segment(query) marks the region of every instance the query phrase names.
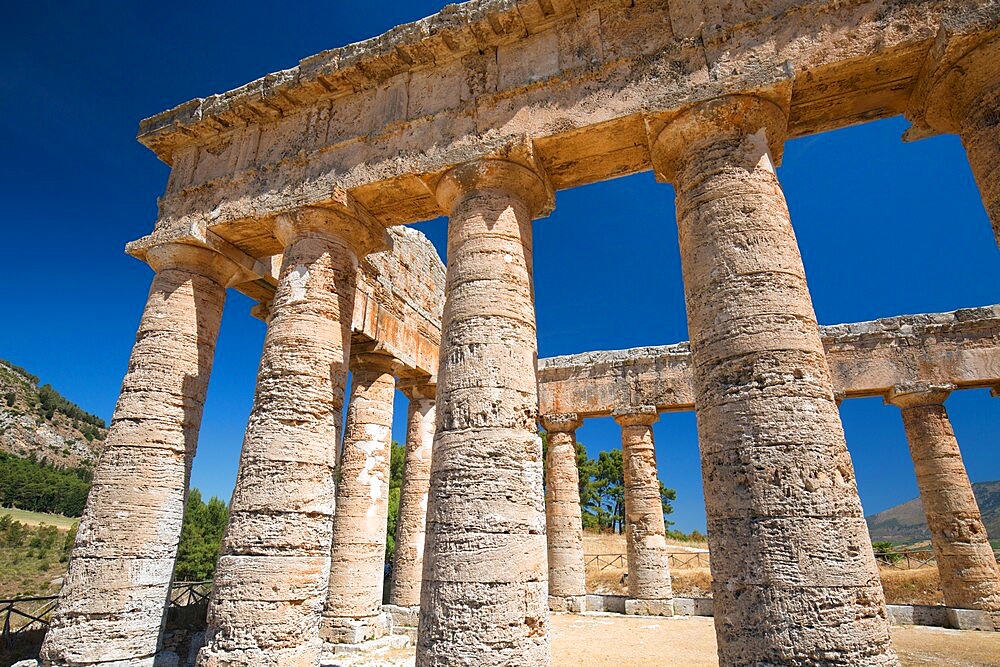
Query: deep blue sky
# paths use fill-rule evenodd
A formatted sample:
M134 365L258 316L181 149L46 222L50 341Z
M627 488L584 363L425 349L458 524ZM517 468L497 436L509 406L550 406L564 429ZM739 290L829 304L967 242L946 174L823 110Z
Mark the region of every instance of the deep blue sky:
M440 9L437 2L299 2L293 8L256 2L179 2L165 4L124 2L80 3L53 2L8 3L0 27L0 217L5 249L0 276L6 289L0 356L26 367L86 409L110 419L151 277L148 267L122 254L123 243L150 232L168 169L133 139L139 120L190 99L228 90L321 50L363 39ZM897 118L789 142L780 174L799 238L819 321L834 323L1000 302L1000 257L961 145L954 136L907 144L899 140L907 123ZM678 342L687 338L671 188L643 174L559 193L555 214L535 223L535 267L540 355ZM207 493L229 498L250 403L264 326L249 316L250 301L233 291L227 304L192 483ZM898 410L869 399L845 401L842 413L866 512L875 512L917 495ZM705 529L693 413L663 414L655 429L661 478L678 492L675 517L679 529ZM972 481L1000 479L996 437L1000 403L985 391L956 392L948 404ZM618 446L618 429L610 419L588 420L578 435L593 453ZM441 219L419 225L442 248L445 223ZM406 399L397 393L395 437L402 441Z

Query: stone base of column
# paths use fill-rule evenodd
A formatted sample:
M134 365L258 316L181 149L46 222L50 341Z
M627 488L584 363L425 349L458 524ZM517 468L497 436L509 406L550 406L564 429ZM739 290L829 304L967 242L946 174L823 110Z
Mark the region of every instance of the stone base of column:
M407 636L411 642L415 644L417 637L417 631L419 623L419 615L420 609L419 605L409 606L403 606L387 604L382 606L382 610L390 617L391 623L391 635Z
M582 613L587 610L586 599L586 595L574 596L558 596L548 595L548 604L550 611L555 612Z
M1000 612L993 612L975 609L946 608L946 612L948 627L959 630L1000 631Z
M317 655L319 651L318 642L310 641L301 646L292 648L264 648L254 647L250 649L231 651L221 651L212 646L207 646L201 649L198 654L197 664L201 667L228 667L232 665L248 665L292 667L310 667L315 664ZM102 663L101 667L116 667L134 664L130 663ZM163 663L169 667L175 667L176 664ZM158 667L160 662L153 663Z
M625 600L625 615L632 615L657 616L674 616L674 607L672 599L639 599L629 598Z
M357 645L387 636L392 633L392 617L384 611L371 617L357 618L324 617L320 634L328 649L332 649L331 645Z
M339 667L347 661L347 656L354 656L349 659L349 664L356 665L372 665L395 664L386 662L384 656L388 651L403 649L413 645L411 640L406 636L388 635L381 638L357 644L328 644L318 660L318 667Z

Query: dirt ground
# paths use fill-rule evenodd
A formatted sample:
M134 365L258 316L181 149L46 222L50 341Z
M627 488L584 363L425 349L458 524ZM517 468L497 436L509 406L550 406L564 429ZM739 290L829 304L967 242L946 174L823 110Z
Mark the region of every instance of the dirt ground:
M668 664L686 667L718 667L713 620L707 617L677 617L673 618L631 617L609 614L551 614L553 667L651 667ZM949 630L938 628L909 626L892 628L893 643L904 667L1000 667L1000 633ZM339 667L411 667L414 663L414 648L390 651L378 657L358 655L344 658L334 663Z
M664 664L664 656L670 656L669 664L695 667L714 667L718 665L713 620L707 617L680 617L665 619L611 615L584 615L552 614L553 667L585 665L589 667L644 667ZM1000 633L989 633L909 626L892 628L893 641L904 667L983 667L1000 665Z

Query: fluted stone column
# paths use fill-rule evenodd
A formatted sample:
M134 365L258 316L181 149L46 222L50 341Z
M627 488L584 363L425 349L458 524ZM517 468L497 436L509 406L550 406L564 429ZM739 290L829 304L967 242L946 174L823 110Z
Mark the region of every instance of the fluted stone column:
M381 610L383 590L390 473L391 435L396 374L398 365L392 357L380 354L363 354L352 360L352 382L343 443L339 459L328 593L320 636L328 642L353 644L384 636L389 629Z
M547 440L545 500L548 554L549 608L554 611L585 612L586 589L581 508L575 432L583 423L575 413L542 416L541 421L547 432Z
M628 569L626 614L673 615L673 596L659 479L657 472L652 426L659 417L654 406L635 406L616 410L612 414L622 430L623 465L624 473L624 503Z
M395 539L395 551L389 599L390 604L405 607L415 607L419 606L424 553L425 531L433 444L436 416L435 404L436 384L419 384L402 387L409 400L405 458Z
M532 287L531 220L548 202L550 193L534 170L503 160L483 160L457 166L447 173L437 187L438 200L450 214L446 290L438 380L437 431L434 441L416 664L421 667L467 664L485 667L494 665L543 667L549 664L546 550L541 445L537 432L536 335Z
M968 159L998 244L1000 244L1000 68L996 67L1000 59L1000 36L970 49L963 38L958 37L944 49L938 66L929 70L914 96L915 102L906 115L934 132L958 134L967 153Z
M279 218L274 232L284 247L279 282L272 305L257 382L256 394L244 442L230 515L209 608L206 645L198 655L199 666L229 665L316 666L321 646L319 627L327 591L334 502L335 452L347 369L358 257L381 244L384 232L378 225L345 212L322 209L305 209Z
M799 251L772 157L785 138L785 112L775 104L757 96L726 96L693 106L674 118L659 134L652 151L659 178L674 183L686 301L713 582L715 624L721 665L898 665L890 640L884 598Z
M921 501L932 539L945 605L952 608L985 610L992 613L996 621L1000 621L1000 574L944 403L953 387L949 385L924 385L896 386L885 399L900 408L916 475Z
M57 666L107 664L152 665L165 615L187 493L190 468L195 451L227 286L238 273L237 266L214 251L189 245L167 244L148 250L146 261L156 270L108 435L106 446L98 464L58 604L41 650L43 664Z

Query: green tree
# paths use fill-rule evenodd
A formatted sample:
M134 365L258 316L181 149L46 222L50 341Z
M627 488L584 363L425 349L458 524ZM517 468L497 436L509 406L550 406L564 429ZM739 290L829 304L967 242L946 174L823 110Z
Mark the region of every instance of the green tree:
M390 459L390 478L387 523L387 534L385 554L385 563L392 563L395 547L395 533L398 517L406 449L394 440L391 444Z
M215 497L211 498L207 504L202 499L200 489L194 488L189 491L182 527L175 572L175 579L182 581L203 581L211 578L214 573L229 513L225 502Z

